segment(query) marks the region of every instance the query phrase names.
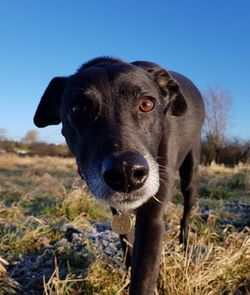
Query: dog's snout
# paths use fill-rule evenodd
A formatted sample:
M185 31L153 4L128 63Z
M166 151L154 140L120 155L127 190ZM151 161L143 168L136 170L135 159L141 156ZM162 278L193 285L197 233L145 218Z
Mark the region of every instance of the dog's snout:
M104 180L108 185L112 189L115 191L124 192L128 193L134 190L138 189L143 186L147 178L149 170L148 164L146 160L142 155L134 153L124 153L117 155L112 155L104 159L102 167L102 172Z

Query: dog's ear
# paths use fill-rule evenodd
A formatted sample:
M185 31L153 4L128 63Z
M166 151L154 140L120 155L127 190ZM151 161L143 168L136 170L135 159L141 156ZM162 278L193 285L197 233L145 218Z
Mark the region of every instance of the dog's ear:
M152 70L151 74L153 74L155 82L158 86L163 97L166 97L168 102L167 106L164 112L174 116L179 116L183 115L186 111L187 109L187 105L186 101L177 81L174 80L167 71L163 69L158 69L160 70Z
M34 124L38 127L45 127L49 125L56 125L60 123L61 121L60 115L60 111L61 99L62 93L65 87L67 78L61 77L57 77L53 79L52 79L44 93L39 104L34 117Z
M151 77L157 85L163 97L167 98L167 106L165 110L165 113L175 116L181 116L186 112L187 108L187 104L183 94L180 89L178 83L172 78L168 72L159 66L153 63L149 62L138 61L131 64L141 67L149 73Z

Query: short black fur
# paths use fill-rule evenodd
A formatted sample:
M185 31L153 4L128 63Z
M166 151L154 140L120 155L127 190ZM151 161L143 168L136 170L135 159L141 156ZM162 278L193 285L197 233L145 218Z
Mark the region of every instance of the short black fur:
M62 123L62 132L71 151L75 155L80 175L86 182L93 195L109 203L114 214L119 210L136 210L136 220L135 233L131 232L121 238L124 251L128 245L124 241L124 237L133 245L133 249L129 247L126 262L127 267L132 266L130 289L129 295L153 295L159 271L162 242L164 231L163 215L167 201L170 197L175 183L175 175L178 170L181 178L181 188L184 198L184 211L181 225L180 242L186 246L191 209L196 195L198 179L197 175L200 153L200 138L201 130L204 120L204 106L202 98L198 90L190 80L176 72L169 72L154 63L141 61L127 63L120 60L108 57L101 57L85 63L75 74L65 78L56 78L52 80L45 92L38 106L34 119L35 124L39 127ZM144 103L154 106L149 111L145 111L140 107Z

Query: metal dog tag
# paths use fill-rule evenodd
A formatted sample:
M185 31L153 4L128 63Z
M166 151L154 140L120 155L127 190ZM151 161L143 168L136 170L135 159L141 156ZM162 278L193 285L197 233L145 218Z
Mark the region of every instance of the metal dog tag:
M111 222L112 230L118 234L121 235L127 234L131 229L132 227L132 221L129 215L125 213L119 215L118 214L114 215Z

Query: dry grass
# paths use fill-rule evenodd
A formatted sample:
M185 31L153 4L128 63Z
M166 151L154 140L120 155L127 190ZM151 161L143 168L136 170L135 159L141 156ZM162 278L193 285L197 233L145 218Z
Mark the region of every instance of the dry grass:
M57 171L61 171L68 172L68 169L72 170L75 166L75 162L74 159L70 158L61 158L53 157L53 158L48 156L44 157L35 156L33 157L19 157L18 155L14 154L3 154L5 155L0 155L0 169L6 169L11 170L9 169L25 168L29 167L30 168L35 168L35 170L40 170L53 171L53 172Z
M83 231L91 228L91 222L98 220L110 220L110 214L102 205L95 202L88 193L86 187L79 188L74 160L69 159L29 157L23 158L12 155L5 155L0 158L0 294L20 294L22 286L10 276L10 267L28 253L37 253L43 257L48 249L55 248L56 243L64 238L65 233L62 229L64 225L69 223ZM201 216L199 206L194 209L192 218L188 249L185 254L178 244L179 223L183 208L180 203L175 204L169 203L165 218L169 224L169 228L165 235L157 295L193 295L250 294L250 230L247 226L240 232L236 231L231 225L223 228L218 227L217 222L228 214L222 211L213 211L205 221ZM41 286L40 292L34 289L34 294L58 295L65 294L85 294L126 295L129 282L129 274L122 263L119 267L113 258L105 257L88 239L84 239L82 251L77 252L73 249L64 248L59 255L57 248L51 255L52 263L49 274L44 272L44 277L40 276ZM206 201L216 205L223 204L223 199L212 199L217 192L211 190L219 186L230 191L230 197L239 198L243 197L244 201L249 200L249 166L240 164L232 169L214 164L210 167L201 167L201 181L206 187L203 198L197 203L201 204Z
M218 178L229 177L233 177L239 175L245 176L244 177L243 183L245 191L249 193L250 191L250 164L244 164L240 162L239 164L231 168L224 165L223 164L219 165L214 162L212 162L210 166L201 166L200 169L200 173L202 178L210 177L214 177L215 176Z
M201 173L204 172L208 173L208 174L212 175L219 172L222 173L226 174L230 174L232 175L237 173L246 172L250 173L250 164L245 164L241 162L233 167L227 167L223 164L216 164L213 160L209 166L201 166L200 169Z
M245 238L236 245L231 240L230 242L226 241L228 247L210 244L209 246L204 247L199 239L190 247L188 252L184 255L176 249L174 250L166 248L164 252L159 283L159 292L162 291L162 294L198 294L202 295L233 294L241 287L248 285L247 279L250 275L249 271L250 265L249 261L250 257L250 238ZM227 238L235 240L243 237L233 234Z
M201 295L234 294L241 289L240 288L244 289L243 293L236 294L248 294L246 290L250 291L250 228L247 227L241 232L232 231L230 227L220 231L216 228L214 219L209 220L205 223L199 218L198 211L196 207L192 218L188 249L184 254L176 239L178 233L173 230L166 234L165 245L162 257L162 263L158 285L159 294L168 294L175 295L179 294L192 295L190 294ZM176 207L171 205L169 209L172 215ZM173 228L178 228L176 221Z

